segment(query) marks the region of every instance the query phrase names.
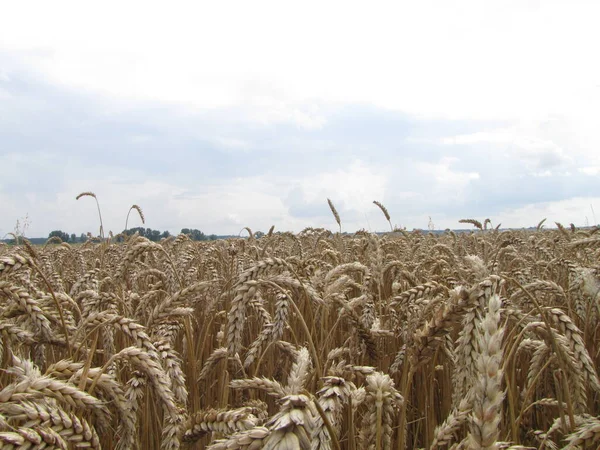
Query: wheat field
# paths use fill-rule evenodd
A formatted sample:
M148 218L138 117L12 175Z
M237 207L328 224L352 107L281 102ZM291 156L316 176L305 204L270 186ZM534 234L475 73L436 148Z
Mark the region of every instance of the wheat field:
M338 216L339 231L307 228L298 234L269 232L258 240L248 228L249 237L198 243L181 234L156 243L135 235L120 243L110 239L92 239L80 246L51 242L44 246L0 246L0 448L211 449L464 449L537 448L596 449L600 443L599 320L600 314L600 230L568 228L504 231L468 218L472 232L440 234L398 231L380 235L363 232L342 235Z

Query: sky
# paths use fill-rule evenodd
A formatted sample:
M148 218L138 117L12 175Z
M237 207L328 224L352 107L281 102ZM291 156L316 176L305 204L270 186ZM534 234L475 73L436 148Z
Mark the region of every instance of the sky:
M94 191L100 203L105 230L122 231L129 206L137 204L145 211L146 227L178 233L182 228L197 228L208 234L239 234L241 229L299 231L309 226L338 229L326 201L330 197L340 214L343 231L384 231L390 227L372 200L385 204L396 227L427 228L430 221L438 229L465 227L457 221L468 217L506 227L533 227L542 219L581 226L600 222L600 60L598 56L600 1L480 1L356 2L348 1L158 2L0 1L0 237L11 231L28 216L27 237L42 237L57 229L76 234L99 231L96 205L90 197L74 200L80 192ZM142 225L138 218L131 216L129 226Z

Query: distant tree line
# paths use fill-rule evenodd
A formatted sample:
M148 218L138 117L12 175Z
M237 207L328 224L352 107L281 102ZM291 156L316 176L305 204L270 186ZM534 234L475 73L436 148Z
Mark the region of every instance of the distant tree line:
M218 236L213 234L207 236L201 231L197 229L193 229L183 228L180 233L183 234L189 235L190 239L194 241L199 241L214 240L218 239Z
M150 228L137 227L123 231L123 234L130 236L136 233L143 237L155 242L160 241L161 239L169 237L171 234L167 231L154 230ZM72 243L82 243L88 240L88 235L81 233L80 237L74 233L70 234L61 230L55 230L50 232L48 238L56 237L60 238L63 242ZM195 229L183 228L180 233L188 235L191 240L198 241L217 240L217 235L212 234L207 236L202 231Z
M169 231L164 231L162 232L158 230L154 230L150 228L137 227L135 228L131 228L123 232L123 234L130 235L137 233L141 236L155 242L159 241L160 239L169 237L170 235Z
M159 230L153 230L149 228L138 227L136 228L131 228L122 233L129 235L135 234L137 232L141 236L146 238L152 241L158 241L162 239L170 236L169 231L160 232ZM215 240L219 237L213 234L208 236L201 231L196 229L182 228L179 234L185 234L189 236L191 240L198 241Z
M84 242L88 239L87 235L83 233L78 237L75 233L69 234L60 230L55 230L50 232L48 238L56 237L60 238L63 242L72 243Z

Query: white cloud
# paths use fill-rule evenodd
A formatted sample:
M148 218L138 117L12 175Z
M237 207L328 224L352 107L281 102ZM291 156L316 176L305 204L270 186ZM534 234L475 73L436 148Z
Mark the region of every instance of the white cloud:
M583 167L578 169L579 172L585 174L585 175L594 176L600 175L600 166L590 166L588 167Z
M331 198L335 203L348 209L356 209L363 211L374 200L383 198L385 191L386 175L358 160L354 160L348 167L338 169L332 172L322 172L318 174L297 180L295 182L301 187L306 203L323 202L325 198Z
M271 224L277 223L278 227L289 224L289 218L277 187L277 182L264 177L257 176L232 179L225 184L215 184L198 186L198 192L189 192L171 201L177 212L177 217L172 218L174 223L187 223L194 227L201 227L205 232L219 234L237 234L242 226L248 226L255 230L264 230L269 228Z
M460 162L457 158L446 157L441 159L439 162L434 164L421 162L416 164L417 169L423 176L423 183L428 183L436 190L445 192L447 196L454 198L462 199L463 191L471 182L480 178L479 172L468 172L457 170L453 170L452 166Z
M517 228L534 226L542 219L547 218L547 222L548 226L554 226L554 222L558 222L564 225L573 223L577 226L594 225L594 210L600 206L600 197L574 197L564 200L547 202L531 203L518 208L509 208L492 218L493 222L502 223L503 226Z
M466 145L482 143L493 143L502 144L511 143L515 138L507 131L496 130L492 132L488 131L484 131L440 138L439 143L446 145Z
M341 217L343 229L348 231L364 228L384 229L389 228L382 215L373 205L373 200L379 200L385 203L389 180L389 170L376 164L369 164L357 159L334 170L320 170L316 165L313 175L301 176L293 176L287 179L280 179L281 192L287 192L284 202L294 223L302 228L309 226L322 226L332 229L338 228L328 208L326 199L330 198L333 202Z
M245 151L249 150L249 143L241 139L229 137L224 137L220 136L213 139L214 142L220 147L236 151Z
M532 171L541 169L551 175L548 169L573 164L573 158L566 153L563 149L551 140L533 135L535 131L517 128L502 128L498 129L440 138L438 142L444 145L465 145L492 144L491 151L496 151L500 150L508 153L514 158L522 160Z
M308 1L299 5L270 1L237 4L184 2L168 10L159 2L104 2L100 9L80 2L37 2L34 15L30 3L13 2L5 6L0 24L0 49L27 53L27 62L60 83L94 89L126 98L140 98L179 102L201 107L282 104L280 115L303 123L306 119L301 107L318 103L367 103L421 115L454 118L543 118L554 112L581 117L598 108L588 98L599 90L600 62L593 57L600 34L595 18L600 14L600 4L593 2L544 2L533 5L515 0L492 6L473 1L465 1L460 9L444 2L377 2L366 9L362 3Z
M517 156L531 163L533 167L540 168L561 166L573 162L572 158L565 153L562 148L550 141L534 137L523 137L516 140L515 144L517 148Z
M420 216L412 216L407 218L411 229L414 223L417 227L426 228L428 218L430 214L437 230L448 228L452 229L465 228L464 224L459 223L460 219L475 217L482 221L487 217L491 219L493 226L501 224L502 228L522 228L535 227L542 219L547 218L545 226L549 228L555 227L554 221L566 225L573 223L577 226L589 226L599 223L600 215L596 216L594 211L600 208L600 197L573 197L564 200L528 203L519 207L508 207L494 214L489 214L485 212L479 216L474 214L456 215L456 212L442 213L436 211Z
M148 135L139 134L137 135L132 135L130 139L132 143L137 144L144 144L149 142L152 141L152 136Z
M250 103L250 107L246 107L244 116L248 121L263 125L267 125L287 123L291 123L304 130L317 130L323 127L327 121L325 116L317 105L305 104L301 104L297 105L284 100L272 98L263 98L259 99L253 99Z

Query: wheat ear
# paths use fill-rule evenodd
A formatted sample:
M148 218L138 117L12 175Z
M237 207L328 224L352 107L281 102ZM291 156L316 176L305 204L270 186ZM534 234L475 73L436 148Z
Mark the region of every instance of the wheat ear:
M339 227L339 230L341 234L341 222L339 214L334 205L332 201L328 198L327 201L331 211Z
M476 364L478 371L478 378L473 387L474 393L473 408L470 421L468 441L470 449L486 449L495 450L499 448L497 442L499 434L499 426L502 416L502 402L504 398L504 393L501 388L503 372L502 367L502 341L504 330L500 325L500 313L501 301L498 294L494 294L489 298L488 311L479 329L478 344L480 354Z

